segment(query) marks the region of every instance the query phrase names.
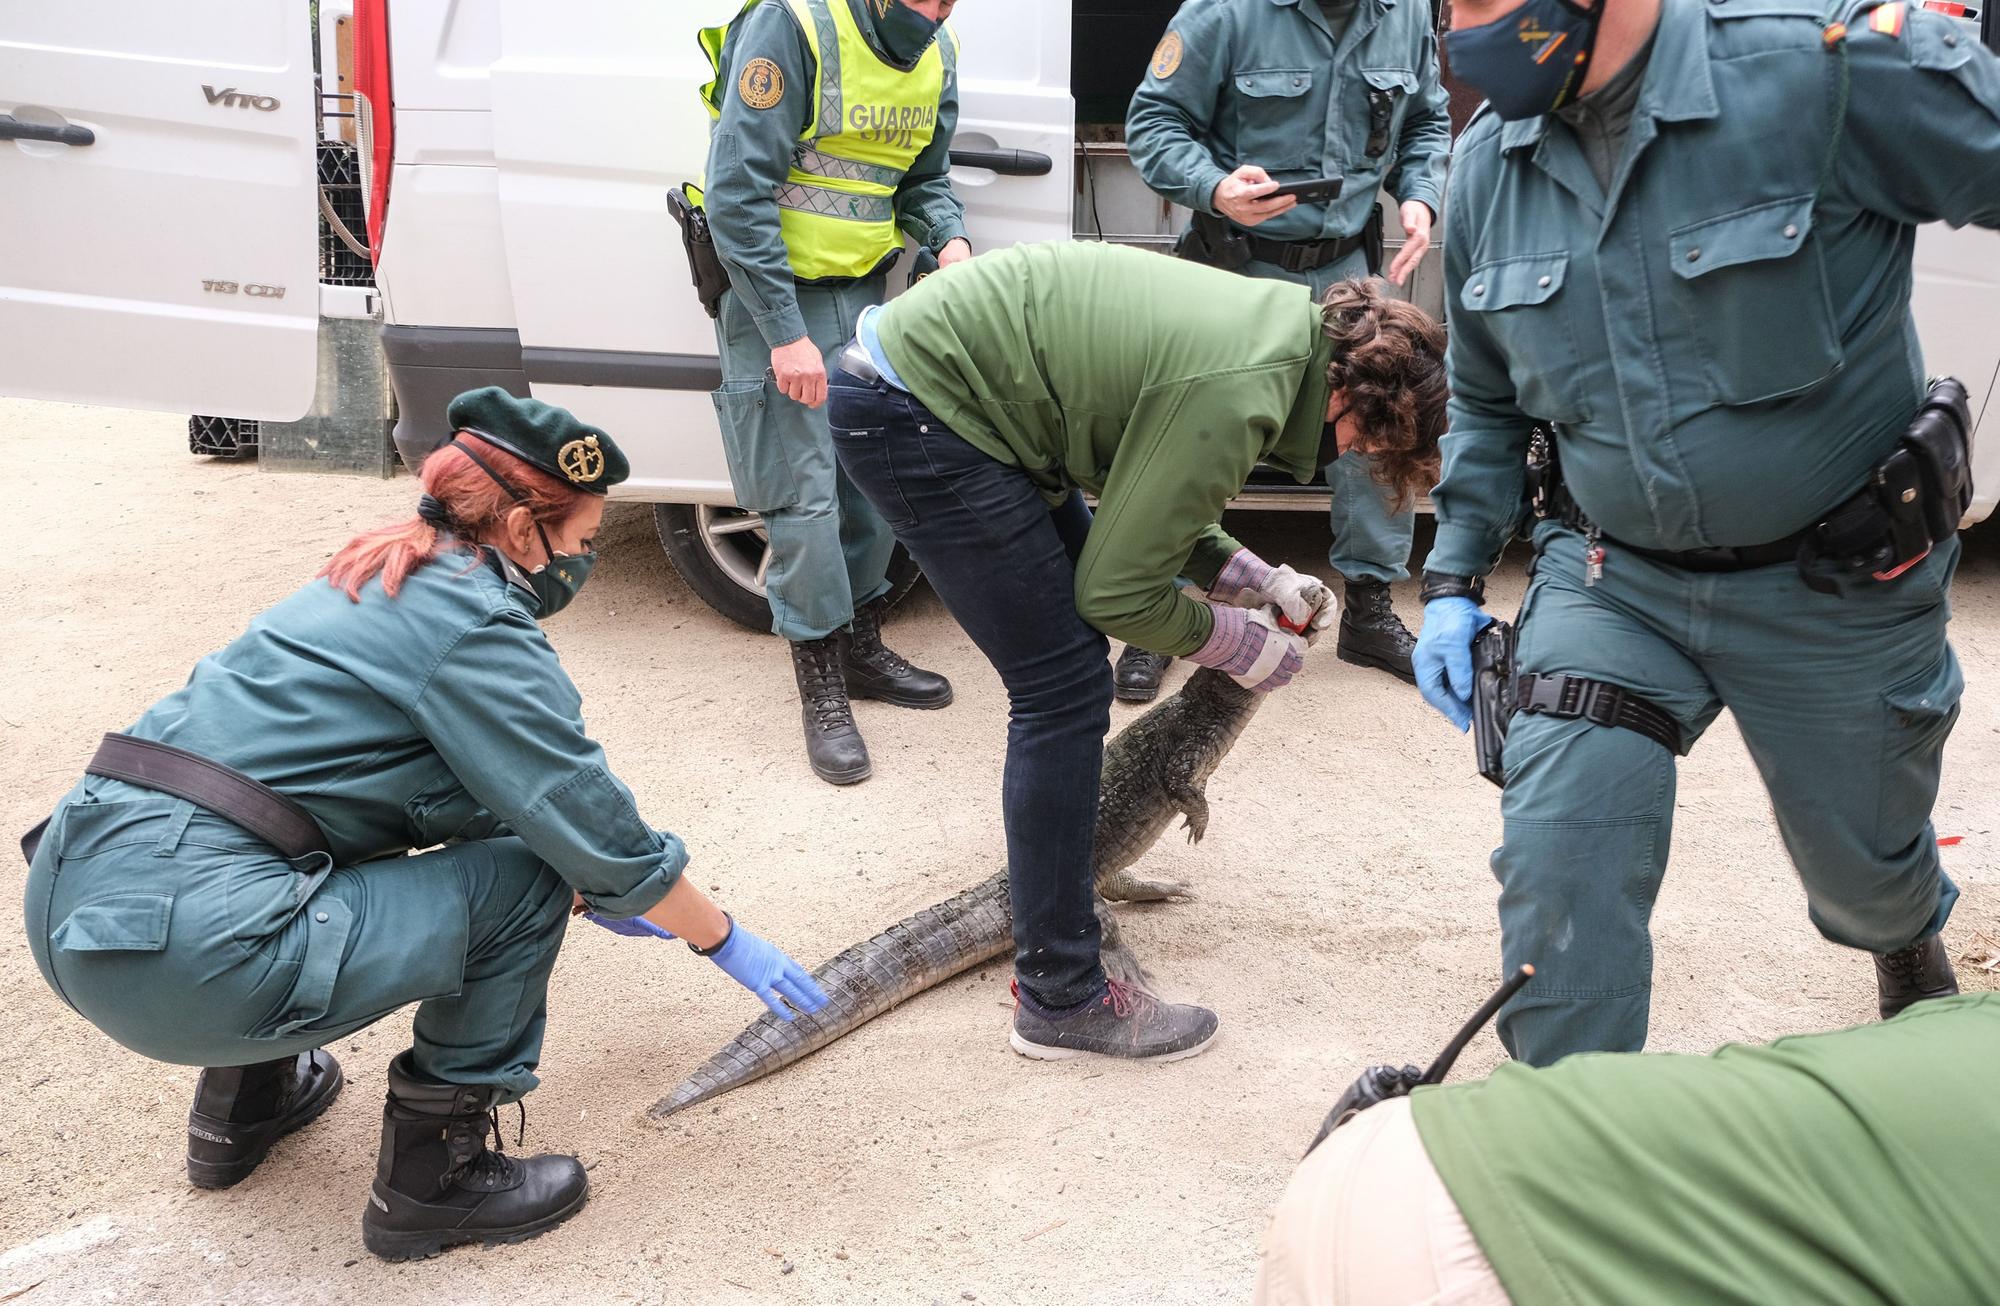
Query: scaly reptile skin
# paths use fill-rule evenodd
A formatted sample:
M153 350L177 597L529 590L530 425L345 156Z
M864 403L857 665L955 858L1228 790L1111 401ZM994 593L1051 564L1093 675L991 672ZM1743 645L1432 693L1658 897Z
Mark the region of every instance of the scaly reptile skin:
M1004 871L849 948L813 972L830 999L824 1009L786 1022L766 1012L647 1112L658 1120L788 1066L921 992L1009 951L1012 942L1007 877ZM1104 899L1137 900L1182 894L1185 886L1132 879L1128 870L1156 841L1177 812L1184 815L1191 843L1200 839L1209 818L1203 787L1262 700L1221 673L1202 667L1180 690L1114 736L1105 750L1094 856L1104 968L1117 979L1144 982L1145 970L1125 946Z

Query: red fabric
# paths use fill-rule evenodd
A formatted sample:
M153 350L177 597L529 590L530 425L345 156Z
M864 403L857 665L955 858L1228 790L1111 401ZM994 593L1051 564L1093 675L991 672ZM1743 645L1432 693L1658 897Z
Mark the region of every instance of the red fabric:
M355 31L356 91L370 106L373 133L371 154L365 164L371 169L367 231L372 257L379 262L392 162L394 113L390 61L387 0L354 0Z

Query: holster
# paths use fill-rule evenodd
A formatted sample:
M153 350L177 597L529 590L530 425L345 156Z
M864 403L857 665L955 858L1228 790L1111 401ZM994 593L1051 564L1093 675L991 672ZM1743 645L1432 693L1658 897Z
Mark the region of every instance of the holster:
M1805 532L1796 557L1804 583L1818 592L1839 595L1843 586L1864 576L1877 582L1893 581L1927 557L1936 545L1951 538L1973 498L1971 420L1966 390L1954 377L1933 379L1924 401L1896 445L1870 471L1865 486Z
M722 295L730 286L727 271L716 250L705 214L688 185L669 189L668 196L669 211L681 231L694 287L704 310L711 319L719 317Z
M1514 627L1508 622L1496 620L1488 624L1473 641L1472 654L1474 678L1472 696L1473 734L1479 775L1504 788L1503 752L1509 722L1515 710L1514 677L1516 638Z
M1253 260L1249 237L1216 215L1198 211L1193 214L1190 226L1177 241L1174 252L1179 257L1229 271L1238 271Z

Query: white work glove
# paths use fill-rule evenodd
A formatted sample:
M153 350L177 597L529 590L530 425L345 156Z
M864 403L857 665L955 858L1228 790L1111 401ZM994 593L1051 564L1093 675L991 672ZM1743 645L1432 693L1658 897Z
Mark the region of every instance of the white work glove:
M1271 566L1246 549L1236 551L1208 591L1212 599L1246 608L1275 607L1295 630L1303 632L1309 645L1339 618L1339 605L1333 589L1316 578L1298 573L1288 565Z
M1208 603L1215 622L1209 641L1188 656L1191 661L1225 672L1241 686L1265 694L1290 682L1302 667L1308 640L1281 627L1272 608L1247 609L1212 601Z

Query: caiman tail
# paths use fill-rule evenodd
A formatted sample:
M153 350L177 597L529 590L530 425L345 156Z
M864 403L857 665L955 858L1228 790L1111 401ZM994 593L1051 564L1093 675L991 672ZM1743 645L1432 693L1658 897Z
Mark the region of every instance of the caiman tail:
M923 910L824 963L813 973L830 998L822 1010L787 1022L767 1012L647 1112L655 1120L665 1117L790 1065L931 987L1010 951L1013 939L1005 870L970 889ZM1209 818L1202 787L1262 700L1213 669L1200 668L1178 692L1120 731L1106 746L1094 852L1101 962L1110 977L1146 986L1147 972L1124 942L1103 894L1126 900L1158 899L1183 893L1185 885L1132 879L1127 872L1178 815L1186 817L1190 840L1198 840Z
M1007 875L1004 871L947 900L919 911L871 938L846 949L813 972L830 999L822 1009L787 1022L767 1012L651 1108L647 1114L658 1120L790 1065L903 1002L979 964L1004 954L1012 947Z

